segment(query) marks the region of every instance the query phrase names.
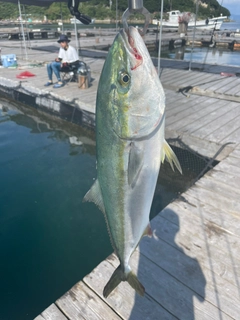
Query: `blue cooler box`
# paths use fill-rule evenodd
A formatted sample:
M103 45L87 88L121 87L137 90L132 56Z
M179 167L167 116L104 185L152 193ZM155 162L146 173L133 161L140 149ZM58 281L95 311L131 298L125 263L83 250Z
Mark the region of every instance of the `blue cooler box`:
M16 55L14 54L10 54L8 55L2 55L1 58L2 65L7 68L8 67L12 67L17 66L17 62Z

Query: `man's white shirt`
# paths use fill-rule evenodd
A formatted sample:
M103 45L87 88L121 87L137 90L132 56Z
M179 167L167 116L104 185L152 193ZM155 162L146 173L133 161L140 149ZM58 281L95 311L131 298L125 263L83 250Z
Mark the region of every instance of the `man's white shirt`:
M62 59L62 63L66 62L68 63L72 63L79 60L79 58L77 52L75 48L69 45L67 50L60 48L58 57L61 59Z

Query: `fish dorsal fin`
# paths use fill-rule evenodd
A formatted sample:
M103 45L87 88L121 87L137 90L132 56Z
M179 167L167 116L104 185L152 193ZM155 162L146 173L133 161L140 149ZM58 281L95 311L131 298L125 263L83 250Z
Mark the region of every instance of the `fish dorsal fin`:
M83 199L83 202L91 202L95 203L98 208L105 214L105 209L104 205L101 191L99 183L97 178L93 185L90 189L86 194Z
M134 142L131 142L130 144L130 148L128 164L128 184L133 188L134 188L142 168L143 164L143 159L144 151L139 148L138 148Z
M166 141L165 139L164 141L163 148L162 157L161 161L164 162L166 156L168 162L169 162L172 169L174 172L174 165L173 165L174 163L176 167L182 175L182 171L181 166L179 162L177 157L169 145Z

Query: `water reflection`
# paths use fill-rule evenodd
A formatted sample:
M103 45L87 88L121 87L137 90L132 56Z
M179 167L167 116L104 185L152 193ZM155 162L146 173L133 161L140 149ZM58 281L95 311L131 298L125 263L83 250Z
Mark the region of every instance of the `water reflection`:
M235 50L235 51L229 49L217 47L213 48L207 47L193 47L192 61L201 63L216 64L220 65L222 64L227 65L240 66L239 51ZM166 50L162 49L161 57L164 58L174 59L181 60L190 61L191 57L191 52L192 48L189 46L184 46L180 47L176 47L170 50ZM153 56L154 54L152 51L151 53Z
M70 147L69 155L75 155L79 153L77 150L81 145L81 152L90 154L95 156L95 136L93 131L67 122L60 119L56 117L50 116L34 109L28 108L22 105L18 105L13 103L11 104L4 100L0 101L0 108L1 116L0 123L6 121L11 121L18 125L23 127L28 128L30 133L33 134L49 133L48 138L55 141L63 141L69 143Z

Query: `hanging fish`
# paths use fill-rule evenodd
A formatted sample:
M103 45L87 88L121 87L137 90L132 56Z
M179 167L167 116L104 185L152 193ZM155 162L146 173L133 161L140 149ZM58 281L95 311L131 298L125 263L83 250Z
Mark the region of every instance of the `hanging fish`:
M161 160L163 161L166 155L173 168L173 162L181 173L181 167L175 155L164 138L165 116L165 95L156 71L144 42L136 28L130 27L127 33L123 30L117 35L109 52L102 71L97 92L96 119L97 165L97 179L92 187L85 196L83 200L94 202L104 214L113 247L120 261L120 265L115 271L102 292L106 298L121 281L127 281L141 296L145 290L129 266L129 259L144 235L151 235L151 230L149 222L149 215L159 172Z

